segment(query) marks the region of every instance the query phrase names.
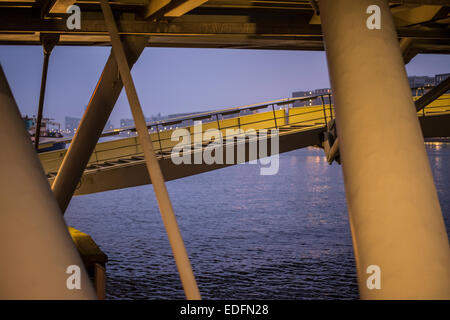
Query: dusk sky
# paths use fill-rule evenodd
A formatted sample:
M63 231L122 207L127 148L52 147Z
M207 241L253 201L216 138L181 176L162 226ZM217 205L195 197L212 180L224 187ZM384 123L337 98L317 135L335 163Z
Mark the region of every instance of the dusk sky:
M146 48L138 61L133 68L133 75L140 100L146 116L160 113L164 115L177 113L199 111L238 106L289 97L293 91L306 90L329 87L325 52L248 50L155 48ZM56 119L64 128L64 119L65 115L81 118L85 107L88 103L111 49L104 47L56 47L50 59L44 110L44 116ZM37 113L42 67L43 54L41 46L2 46L0 50L0 60L22 114L33 115ZM407 66L408 75L431 75L450 72L450 55L417 55ZM110 119L117 128L121 118L131 118L131 113L123 90Z

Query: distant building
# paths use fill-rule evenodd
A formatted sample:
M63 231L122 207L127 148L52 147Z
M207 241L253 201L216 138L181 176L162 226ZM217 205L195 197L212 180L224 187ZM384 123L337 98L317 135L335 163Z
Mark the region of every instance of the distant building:
M323 95L323 101L326 105L327 104L329 103L329 99L328 95L331 95L331 89L329 88L325 88L321 89L316 89L314 92L315 95ZM320 97L316 99L316 105L321 105L322 103L322 101Z
M435 75L435 85L437 85L441 83L443 81L450 77L450 73L446 73L444 74L439 74ZM450 93L450 89L449 91L448 89L446 93Z
M70 117L66 116L65 119L65 132L68 133L75 133L78 127L81 120L80 118Z
M331 89L329 88L324 88L322 89L318 89L314 90L314 92L316 95L320 95L322 94L324 95L331 94Z
M313 95L313 91L297 91L292 93L292 98L305 97L307 97ZM297 101L293 103L294 108L295 107L297 107L309 105L309 101Z
M303 97L322 95L324 95L324 100L325 104L329 104L328 94L331 94L331 89L329 88L323 88L321 89L316 89L308 91L301 91L293 92L292 94L292 98ZM293 107L307 106L322 105L322 101L320 97L316 97L318 98L314 98L303 101L298 101L294 102Z
M428 76L409 76L408 79L410 87L412 91L413 96L422 95L428 91L433 87L450 77L450 73L446 73L442 74L438 74L432 77ZM297 91L292 93L292 98L314 96L323 95L324 100L325 104L329 104L328 94L332 95L331 94L331 88L324 88L322 89L317 89L306 91ZM298 101L294 102L293 106L295 107L321 105L322 101L320 97L314 98L303 101ZM450 94L450 89L446 92Z
M133 119L120 119L120 128L132 126L134 126L134 122Z
M70 134L71 133L75 133L78 128L81 121L81 118L71 117L66 116L65 119L65 132ZM107 131L115 129L114 128L114 127L109 120L105 126L103 131Z
M181 117L185 117L199 113L202 113L200 112L188 112L190 113L185 113L169 114L167 117L168 119ZM201 111L204 112L211 112L209 111Z
M447 73L443 74L439 74L435 75L435 85L437 85L443 81L450 77L450 73Z
M438 74L433 77L425 76L412 76L408 77L408 79L410 86L412 90L412 94L413 96L422 95L431 89L431 87L438 85L440 83L449 77L450 77L450 73L446 73L444 74ZM450 90L446 92L450 92Z
M435 85L435 77L423 76L409 76L408 79L410 87L413 91L413 95L417 95L419 93L417 92L416 92L418 88L422 88L431 87Z
M120 128L129 127L134 126L134 120L130 118L123 118L125 119L120 119ZM153 116L152 118L146 117L145 120L146 122L157 121L153 119L152 120Z

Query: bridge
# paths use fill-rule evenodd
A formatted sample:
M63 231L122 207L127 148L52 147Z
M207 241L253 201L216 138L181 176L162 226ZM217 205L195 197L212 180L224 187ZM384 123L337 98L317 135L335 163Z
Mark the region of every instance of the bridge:
M195 165L173 164L170 154L177 142L169 139L178 126L186 129L195 144L185 153L192 157L211 148L209 139L196 141L194 121L204 121L204 129L216 129L225 136L219 148L237 150L242 147L251 152L252 142L266 142L275 153L316 145L323 147L328 160L342 163L360 294L362 299L450 299L450 251L444 222L422 138L448 136L449 124L448 95L444 95L450 88L450 77L413 102L404 66L418 54L450 54L449 11L448 0L294 0L255 1L245 0L0 0L0 45L42 45L44 58L37 116L38 133L43 113L47 71L53 47L62 45L108 46L112 49L77 131L67 151L37 154L32 148L7 78L0 66L0 143L4 151L0 160L0 233L3 243L15 243L3 249L0 277L2 298L69 299L93 299L97 296L89 279L82 278L81 290L69 291L62 284L66 282L65 266L84 264L62 218L73 195L91 193L152 183L187 300L201 298L165 184L166 181L220 168L230 164ZM130 70L146 47L178 47L325 51L332 90L319 106L291 107L295 101L288 99L194 115L187 119L172 119L159 123L146 123ZM136 127L129 129L130 137L99 143L99 138L122 90L125 89ZM367 269L374 264L381 266L384 280L382 290L372 290L366 286ZM257 130L243 140L239 130L235 138L225 131L232 128ZM266 129L276 129L279 145L277 150L272 137L264 134ZM17 265L27 265L35 273L26 273ZM72 230L73 235L83 240L87 237ZM256 160L260 152L253 158L245 157L242 161ZM124 132L103 133L110 136Z
M165 181L177 179L260 158L261 152L256 152L255 157L250 158L249 143L267 140L270 148L272 137L269 135L258 135L259 130L276 130L279 141L278 150L271 149L267 156L310 146L322 147L325 139L324 133L328 131L327 125L334 119L331 95L318 95L306 97L276 100L254 105L219 110L164 120L147 124ZM147 172L142 148L135 135L136 127L129 127L102 133L102 137L127 134L133 136L97 144L74 194L81 195L147 184L152 183ZM179 142L178 137L172 142L171 137L176 128L184 128L190 132L191 140L190 153L203 152L206 148L217 147L211 139L206 140L202 139L200 143L194 144L196 134L202 136L207 130L216 129L221 133L220 146L224 155L228 148L233 148L233 158L230 163L212 164L195 164L193 159L188 163L174 164L171 157L172 150ZM424 138L450 137L450 94L444 94L417 113L421 125ZM67 150L58 150L38 154L50 184L53 183ZM313 101L318 98L324 101L322 105L294 107L294 103ZM239 161L237 155L240 144L244 145L245 158ZM192 124L196 121L202 121L201 131L195 132ZM227 129L238 130L230 137L227 133ZM249 130L255 130L254 136L244 134ZM329 103L325 103L325 98Z

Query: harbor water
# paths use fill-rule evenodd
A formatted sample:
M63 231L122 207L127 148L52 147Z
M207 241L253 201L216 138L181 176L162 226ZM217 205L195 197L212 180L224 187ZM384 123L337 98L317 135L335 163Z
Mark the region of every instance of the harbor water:
M341 167L336 164L328 165L321 149L308 148L289 152L281 155L278 175L262 176L258 165L243 164L168 182L168 189L202 297L206 299L358 299L358 292L353 253ZM68 224L91 235L109 258L107 266L107 299L184 299L184 295L151 185L76 197L72 201L65 216ZM448 233L450 224L450 143L433 142L426 145Z

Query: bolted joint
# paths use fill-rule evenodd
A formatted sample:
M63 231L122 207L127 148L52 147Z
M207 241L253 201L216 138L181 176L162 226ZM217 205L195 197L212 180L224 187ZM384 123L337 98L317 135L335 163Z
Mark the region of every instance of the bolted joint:
M331 165L334 160L339 164L341 164L339 150L339 140L337 134L335 119L333 119L327 123L327 130L323 134L322 141L323 139L322 146L328 163Z
M51 33L40 33L40 41L43 47L44 54L46 55L50 55L53 49L58 42L59 42L60 36L59 34Z

